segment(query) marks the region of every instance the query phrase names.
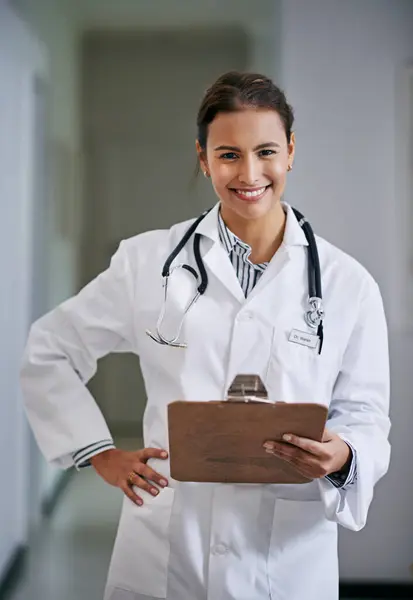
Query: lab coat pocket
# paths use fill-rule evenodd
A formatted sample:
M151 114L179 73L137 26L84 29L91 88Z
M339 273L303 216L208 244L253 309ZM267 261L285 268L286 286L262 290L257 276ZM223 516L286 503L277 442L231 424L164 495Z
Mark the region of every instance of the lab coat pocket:
M338 574L337 543L337 525L326 518L323 504L321 500L300 501L276 499L268 559L268 576L272 600L300 600L304 598L311 600L333 600L337 598Z
M321 355L317 349L290 340L292 327L280 330L274 330L271 353L267 377L267 388L272 401L295 402L314 402L329 405L335 381L339 371L339 353L330 340L324 340Z
M108 586L112 586L157 598L166 598L167 576L169 557L169 529L174 496L174 490L168 487L161 490L156 498L138 489L134 490L143 497L144 503L141 507L134 504L130 499L125 496L123 506L108 577Z

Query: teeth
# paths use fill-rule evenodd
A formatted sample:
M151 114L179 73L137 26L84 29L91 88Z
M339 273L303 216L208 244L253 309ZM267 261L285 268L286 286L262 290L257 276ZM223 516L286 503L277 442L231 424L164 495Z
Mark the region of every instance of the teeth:
M266 187L262 187L262 188L253 191L241 190L236 190L237 193L246 197L255 197L260 195L265 191Z

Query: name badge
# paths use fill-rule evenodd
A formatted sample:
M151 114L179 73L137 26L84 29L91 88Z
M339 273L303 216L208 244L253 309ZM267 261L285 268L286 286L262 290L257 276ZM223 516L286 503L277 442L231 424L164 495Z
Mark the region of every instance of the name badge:
M294 329L290 332L289 341L301 345L314 349L316 348L319 342L319 337L318 335L300 331L296 329Z

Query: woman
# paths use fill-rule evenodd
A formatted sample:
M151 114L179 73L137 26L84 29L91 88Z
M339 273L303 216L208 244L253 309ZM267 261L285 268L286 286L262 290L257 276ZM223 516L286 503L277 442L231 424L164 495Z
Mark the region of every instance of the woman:
M22 375L28 415L40 446L49 461L64 468L91 464L105 481L122 489L125 497L105 594L106 600L232 600L333 600L338 597L337 523L357 531L364 526L376 482L385 474L389 463L388 420L389 382L386 324L378 285L359 263L317 236L325 312L323 337L321 327L322 311L315 307L317 331L305 319L308 296L308 239L292 208L281 201L288 171L293 167L295 145L292 111L282 91L263 75L228 73L219 78L205 94L198 116L197 152L204 175L210 178L219 202L198 224L195 232L179 253L179 263L187 263L199 272L192 241L196 236L208 279L207 288L186 314L177 342L187 344L186 349L158 342L157 322L163 303L162 271L165 262L193 221L174 225L170 230L148 232L121 243L108 269L77 295L35 323L30 334ZM259 373L273 401L322 403L330 407L327 426L321 443L292 436L286 445L268 440L265 450L289 462L312 482L300 485L247 485L180 483L170 478L168 455L167 404L177 399L207 400L224 398L234 377L241 372ZM114 448L109 430L85 384L95 372L97 359L113 351L138 353L148 395L144 421L144 449L130 452ZM175 271L168 288L167 314L160 335L173 339L183 313L194 294L194 278L182 269ZM304 332L315 344L291 343L291 331Z

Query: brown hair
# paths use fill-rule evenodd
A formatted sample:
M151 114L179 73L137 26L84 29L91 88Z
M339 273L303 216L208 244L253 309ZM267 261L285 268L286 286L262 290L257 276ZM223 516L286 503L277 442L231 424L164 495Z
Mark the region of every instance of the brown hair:
M288 143L290 143L294 116L292 107L288 104L284 92L267 77L256 73L244 73L232 71L221 75L217 80L206 92L199 109L197 119L198 141L204 151L206 147L209 124L213 121L218 113L239 111L244 108L258 108L275 110L283 122Z

